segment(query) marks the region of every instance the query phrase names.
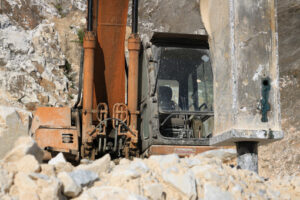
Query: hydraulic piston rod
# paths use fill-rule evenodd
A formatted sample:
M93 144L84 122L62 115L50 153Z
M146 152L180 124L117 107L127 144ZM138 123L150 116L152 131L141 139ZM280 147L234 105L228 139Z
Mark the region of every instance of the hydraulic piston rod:
M131 115L130 126L131 129L137 130L137 117L138 111L137 113L138 105L138 70L139 62L138 64L140 45L140 40L139 36L137 32L138 20L138 0L133 0L132 11L132 32L130 38L128 39L129 61L128 85L128 107Z
M89 0L88 5L88 28L86 33L85 34L83 43L84 51L84 67L83 74L84 74L83 78L84 82L83 87L83 100L82 123L82 142L84 146L88 143L91 138L90 137L88 133L91 131L92 127L92 107L93 94L94 72L94 50L96 45L95 36L92 29L92 0Z

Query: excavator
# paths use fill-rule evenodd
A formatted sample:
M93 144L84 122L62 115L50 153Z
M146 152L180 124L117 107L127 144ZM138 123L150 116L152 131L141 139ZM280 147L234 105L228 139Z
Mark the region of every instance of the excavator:
M79 89L77 102L71 107L39 107L35 112L30 131L39 146L46 152L45 159L49 158L59 152L63 152L69 158L77 160L84 158L94 159L108 153L116 157L124 157L128 158L139 156L147 157L151 155L176 153L182 156L198 153L216 148L209 145L209 139L212 134L214 116L213 107L213 76L207 35L201 35L155 32L149 41L141 42L138 32L138 0L132 0L132 32L128 40L129 61L128 66L125 57L125 38L129 0L88 0L87 25L83 43L84 54L79 76Z

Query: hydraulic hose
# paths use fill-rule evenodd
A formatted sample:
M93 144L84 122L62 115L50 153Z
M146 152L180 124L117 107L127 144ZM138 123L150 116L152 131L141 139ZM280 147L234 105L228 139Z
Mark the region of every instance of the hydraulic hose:
M92 7L93 9L93 0L88 0L88 22L87 31L93 31L93 12L91 11L93 11Z
M132 0L132 33L136 34L138 31L138 0Z

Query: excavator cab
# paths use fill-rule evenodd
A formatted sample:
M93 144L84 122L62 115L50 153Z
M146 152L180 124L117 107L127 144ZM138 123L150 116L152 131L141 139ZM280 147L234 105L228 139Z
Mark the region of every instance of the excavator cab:
M144 151L154 144L159 145L178 145L185 146L208 145L208 138L211 137L213 129L213 76L210 58L207 36L200 35L167 33L154 33L152 39L145 46L143 53L143 59L141 69L141 83L140 98L142 102L140 106L141 114L141 131ZM162 146L163 150L167 146Z

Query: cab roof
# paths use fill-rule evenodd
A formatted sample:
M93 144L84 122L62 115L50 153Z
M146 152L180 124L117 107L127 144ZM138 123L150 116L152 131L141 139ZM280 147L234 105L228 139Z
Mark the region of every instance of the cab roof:
M209 49L208 39L208 35L187 34L177 33L176 33L155 32L154 32L150 41L153 44L157 46L163 46L182 47L201 48L205 49Z

